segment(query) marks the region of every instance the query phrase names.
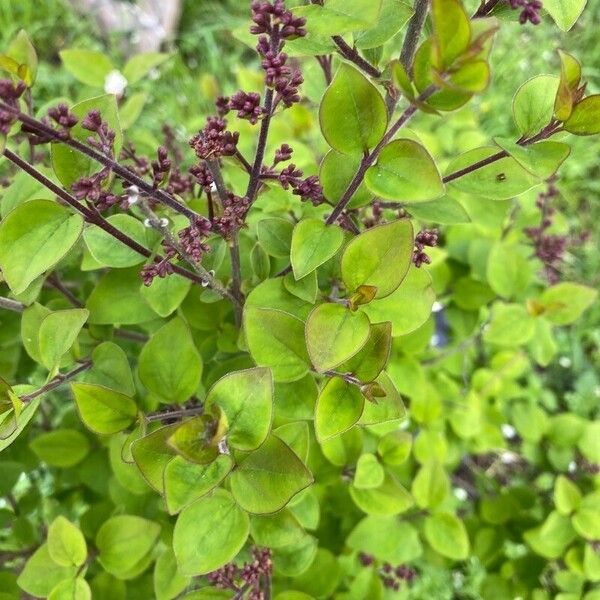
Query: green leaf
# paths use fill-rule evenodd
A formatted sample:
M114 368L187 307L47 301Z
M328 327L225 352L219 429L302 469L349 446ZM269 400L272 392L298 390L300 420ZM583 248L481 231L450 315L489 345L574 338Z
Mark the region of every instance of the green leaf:
M421 555L422 549L417 530L408 523L402 522L395 516L367 516L358 523L347 538L347 543L352 549L373 555L376 559L393 564L399 564L413 561Z
M407 204L433 200L442 196L446 191L436 164L424 146L413 140L405 139L398 139L386 145L381 152L376 163L368 169L364 179L369 190L375 195L384 199L397 200Z
M134 55L128 60L123 69L123 75L127 80L129 85L136 83L148 74L153 69L157 67L168 59L170 55L165 53L153 52L147 52Z
M118 157L122 144L122 135L118 112L117 99L112 93L84 100L72 106L70 110L80 121L69 131L72 137L85 143L90 136L90 131L85 129L81 125L85 117L90 110L98 110L101 114L102 118L115 133L114 146L114 153ZM68 188L82 176L89 176L101 170L102 165L64 144L55 141L51 146L52 166L56 175L62 184Z
M105 570L119 578L126 579L129 572L152 551L159 537L161 528L158 523L134 515L118 515L110 518L101 525L96 536L96 547L99 553L98 558Z
M180 572L185 575L192 576L204 574L214 571L232 560L238 553L246 541L249 531L249 517L236 503L230 493L222 489L218 489L211 495L196 501L181 512L175 525L173 536L173 546Z
M369 28L354 34L354 45L361 50L375 48L382 45L400 31L410 18L414 12L410 6L400 0L383 0L381 9L377 23Z
M457 0L432 0L431 14L433 23L435 57L438 69L442 72L464 54L470 45L471 37L471 30L470 21L461 2Z
M255 515L251 517L250 528L251 535L255 543L262 546L273 548L279 548L299 543L306 537L306 533L298 521L289 510L285 509L271 515Z
M580 63L571 55L559 49L558 52L561 63L560 81L555 99L554 110L555 117L561 121L566 121L571 115L575 101L576 94L580 84L582 71Z
M332 377L324 386L318 398L315 410L315 434L320 442L325 441L346 431L358 422L363 411L365 400L358 387L347 382L342 377Z
M152 309L160 316L164 318L170 316L181 304L186 297L193 283L188 279L174 273L165 278L155 277L151 285L147 286L143 285L140 287L141 295Z
M86 580L81 577L77 577L64 580L55 586L48 597L48 600L91 600L92 596L91 590Z
M455 179L449 183L450 187L459 191L494 200L506 200L522 194L540 183L539 179L522 166L513 158L509 156L496 160L490 164L476 169ZM487 146L468 151L452 161L447 169L448 174L458 172L477 164L493 155L499 153L496 146Z
M124 131L130 128L137 120L140 116L145 106L148 99L148 94L145 92L139 92L127 96L127 98L119 108L119 117L121 125L121 129Z
M529 283L532 274L531 271L530 263L520 250L518 246L501 241L493 244L488 257L486 273L488 282L491 288L499 295L505 298L509 299L522 293Z
M365 513L369 515L381 516L396 515L404 512L410 509L414 504L412 497L404 487L400 485L393 475L386 473L383 484L377 488L361 489L354 486L350 486L350 495L357 506Z
M575 105L570 116L564 124L564 129L569 132L580 136L591 135L600 133L600 94L586 97Z
M526 343L532 336L534 332L534 320L529 314L524 306L516 304L505 304L495 303L491 321L484 334L484 338L486 342L503 346L517 346Z
M598 292L592 288L579 284L568 282L563 282L549 288L543 292L539 300L545 308L544 316L551 322L557 325L565 325L571 323L579 318L585 310L591 306L597 298Z
M437 552L443 556L455 560L464 560L468 558L470 547L468 535L463 522L454 515L449 513L439 513L426 517L424 525L424 532L426 540L432 547Z
M304 322L288 313L278 310L255 308L246 304L244 312L244 325L248 347L253 358L259 366L270 367L275 381L281 382L294 381L303 377L309 370L310 359L309 359L304 338Z
M369 337L364 347L353 357L348 361L339 366L340 373L350 373L363 382L372 382L380 373L384 369L390 354L392 338L391 337L391 323L389 322L371 324Z
M207 395L205 403L206 410L216 404L224 413L227 426L227 441L231 447L244 451L250 451L259 447L264 441L270 431L273 413L273 381L270 369L266 368L254 368L227 374L216 382Z
M318 371L323 372L329 370L346 361L356 354L364 346L368 339L370 331L369 319L363 311L353 312L340 304L330 303L325 303L316 307L309 316L306 323L306 343L311 362Z
M76 340L89 315L89 311L85 309L69 309L50 313L42 320L39 330L39 346L40 356L44 365L48 370L52 370L58 367L62 358L69 350Z
M287 258L290 254L291 243L294 226L290 221L282 218L268 218L260 220L257 226L257 233L258 239L261 245L267 252L270 255L277 258Z
M94 259L104 266L119 268L129 267L144 262L146 258L130 248L96 225L88 225L85 230L83 236L87 246ZM147 243L146 236L146 229L141 221L127 214L116 214L110 216L105 220L144 247Z
M395 221L371 228L357 236L347 245L342 256L341 265L342 278L348 291L352 292L362 285L373 286L377 288L375 299L387 297L396 290L406 275L411 264L414 244L414 238L412 224L407 218Z
M145 301L140 293L140 280L138 268L121 270L111 270L101 278L87 300L86 306L90 312L89 323L100 325L112 325L116 323L123 325L130 325L142 323L156 319L156 314Z
M179 454L189 461L201 464L207 464L215 460L219 453L218 445L226 431L226 425L217 410L215 415L205 414L188 419L179 424L168 440L169 445Z
M87 85L98 87L103 87L105 82L106 77L114 68L112 63L107 56L99 52L92 51L81 49L69 49L63 50L59 53L65 69L75 77L79 81Z
M363 308L372 322L387 320L392 322L392 336L396 337L410 333L425 323L430 315L435 296L432 286L431 275L423 268L418 268L411 266L406 276L396 291L386 298L372 302Z
M51 466L66 468L71 467L81 462L87 455L90 449L90 444L87 438L80 431L69 429L55 429L55 430L37 435L30 443L30 447L39 459Z
M135 419L137 415L137 407L133 399L123 394L100 385L81 383L72 383L71 387L81 419L86 426L93 431L100 434L113 434L121 431L130 425Z
M326 91L321 102L319 114L322 133L331 147L340 152L347 154L355 154L364 152L375 146L382 139L387 127L387 113L384 101L379 92L362 73L344 62L337 72L331 84Z
M293 585L297 588L308 593L312 597L331 598L339 585L342 574L337 557L330 551L319 547L309 568L294 580Z
M571 524L569 517L561 515L557 512L553 511L548 516L542 525L532 529L526 530L523 534L523 538L530 547L538 554L550 559L555 559L562 556L567 547L575 539L576 534Z
M581 492L576 484L563 475L559 475L556 479L554 489L554 501L557 511L563 515L568 515L578 509L580 505L582 496Z
M412 485L412 493L419 508L434 508L438 506L443 502L447 495L449 490L449 482L446 474L441 464L435 461L431 461L423 465L419 470L413 480Z
M354 487L360 489L368 489L380 487L384 480L385 472L375 455L368 453L361 455L357 463L353 483Z
M336 204L347 189L358 170L363 156L360 154L353 155L343 154L332 149L325 156L322 161L320 166L319 179L323 189L323 196L332 203ZM371 201L372 195L366 187L363 181L353 195L352 199L348 205L348 209L357 208L366 205Z
M92 354L92 369L85 374L85 382L92 383L104 386L122 393L128 396L133 396L136 390L131 369L125 352L116 344L112 342L103 342L96 347Z
M156 600L170 600L180 595L190 583L189 577L183 576L179 571L176 559L172 548L168 547L158 558L156 562L153 575L154 589Z
M587 0L545 0L544 7L562 31L569 31L576 22L583 11L586 4Z
M557 353L558 347L552 331L552 324L544 318L540 316L535 319L535 331L529 343L529 348L533 358L539 365L544 367L548 366Z
M512 156L522 166L534 175L542 179L547 179L553 175L570 154L571 149L567 144L547 140L524 146L518 144L507 138L494 138L495 143Z
M317 5L296 7L293 14L305 17L307 21L308 31L312 34L319 36L331 36L364 29L374 24L377 20L381 7L381 0L328 0L324 6Z
M306 302L312 304L316 303L318 292L318 279L316 270L312 272L301 279L296 280L293 273L286 274L284 278L284 288L290 293Z
M84 536L79 529L64 517L58 516L50 525L48 529L48 552L53 561L59 565L66 567L83 565L87 557L87 547Z
M177 426L177 424L159 428L151 433L133 441L131 445L131 455L141 473L148 483L157 491L162 494L164 490L163 485L163 474L167 464L174 458L174 451L167 445L167 440Z
M196 391L200 383L202 371L202 360L195 346L187 324L181 318L176 317L157 331L144 346L140 354L138 370L141 382L149 391L166 403L182 403L189 399Z
M35 82L38 69L38 59L36 51L29 36L24 29L21 29L11 41L5 54L15 61L19 67L16 74L26 83L27 87L31 88Z
M0 222L0 267L6 282L15 294L22 293L39 276L56 265L76 243L83 229L83 220L81 216L72 213L66 208L48 200L34 200L18 206ZM15 252L16 247L19 251Z
M274 387L274 398L276 415L285 419L294 421L303 420L311 420L314 416L314 408L319 392L319 390L314 378L311 374L307 374L301 379L291 383L276 383Z
M520 134L527 136L538 133L543 128L550 123L553 116L555 98L559 83L559 79L555 76L547 75L540 75L530 79L520 86L513 99L513 116Z
M406 417L406 411L400 395L393 383L385 371L383 370L373 384L379 391L378 395L370 394L375 397L365 404L365 408L359 422L360 425L374 425L402 419ZM363 388L363 392L369 398L369 388Z
M294 277L298 280L303 278L335 255L342 245L344 240L344 232L335 225L327 225L320 219L304 219L295 226L293 231L290 254Z
M589 494L582 499L581 505L572 518L572 524L576 532L585 539L591 541L600 539L600 509L599 496L597 491Z
M39 547L27 561L17 580L18 586L27 593L37 597L46 597L50 594L54 587L64 580L74 577L78 569L76 566L64 567L59 565L52 560L48 550L48 544L44 543Z
M170 514L176 514L184 508L207 494L218 485L230 473L234 463L229 455L219 455L211 464L203 465L190 462L179 456L174 457L167 465L164 471L164 488L166 505Z
M269 256L264 248L257 242L253 247L250 254L250 263L254 274L258 280L262 281L268 278L270 271L270 261Z
M412 444L412 436L409 432L399 431L392 431L381 437L378 443L377 450L378 454L386 464L395 465L401 464L407 460L410 455Z
M282 508L299 492L313 483L312 475L294 452L282 441L278 437L271 435L263 444L240 463L230 476L231 491L236 500L242 508L248 512L256 514L266 514L276 512Z
M446 195L441 198L429 202L415 203L410 205L409 211L412 216L420 221L445 224L467 223L471 220L467 212L459 202L452 198Z

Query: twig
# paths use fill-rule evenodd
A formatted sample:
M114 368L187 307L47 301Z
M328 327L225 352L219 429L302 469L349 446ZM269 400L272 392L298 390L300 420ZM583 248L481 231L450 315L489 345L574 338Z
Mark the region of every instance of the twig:
M47 277L46 282L52 287L58 291L74 306L81 309L84 305L58 278L56 274L52 274Z
M74 369L64 374L59 374L39 389L25 395L20 396L20 400L25 403L29 402L39 396L49 392L57 388L76 377L79 374L88 370L92 367L92 360L87 360Z
M417 46L426 18L429 6L429 0L415 0L414 5L414 13L409 21L400 56L400 61L408 74L412 73L412 66Z
M23 303L4 297L0 297L0 307L11 311L20 313L24 311L26 307Z
M31 165L6 148L3 155L10 161L26 172L82 215L86 221L99 227L107 233L145 258L151 258L154 253L125 234L105 220L98 212L94 211L80 203L71 195L55 184ZM203 285L207 279L173 263L173 271L197 284ZM215 288L218 293L231 300L231 296L227 291L221 292Z
M158 231L172 248L190 264L202 280L204 284L212 288L223 297L230 300L237 305L238 301L223 285L220 281L215 278L198 262L193 257L188 254L175 237L170 230L167 222L165 222L155 214L144 199L140 199L139 206L141 211L146 217L151 227Z
M331 84L333 78L332 69L332 55L316 55L315 58L321 67L324 75L326 84L329 85Z
M63 143L80 153L85 155L113 171L117 175L130 184L136 186L146 194L154 199L191 219L196 218L198 214L159 188L155 188L133 172L120 164L110 157L99 152L72 138L63 139L53 128L7 104L0 102L0 108L14 114L18 120L34 132L39 133L57 142Z
M344 39L340 36L332 36L332 40L336 45L342 56L353 63L364 72L370 76L376 78L380 78L382 74L378 69L361 56L357 50L346 43Z
M204 411L204 406L196 406L188 408L172 411L159 411L147 414L144 418L146 422L150 422L161 421L165 419L177 419L189 416L201 415Z

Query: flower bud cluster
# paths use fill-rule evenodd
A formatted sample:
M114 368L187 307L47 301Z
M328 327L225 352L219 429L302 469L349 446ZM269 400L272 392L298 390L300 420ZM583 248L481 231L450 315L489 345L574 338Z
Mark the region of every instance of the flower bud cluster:
M423 230L415 236L415 247L412 259L414 265L419 269L424 264L431 264L431 259L424 251L425 247L433 247L437 246L439 233L437 229L432 230Z
M2 79L0 82L0 99L6 104L16 109L19 109L19 98L22 96L26 89L25 83L21 81L15 84L11 81L7 79ZM0 134L8 134L12 125L16 120L16 116L14 112L6 109L0 109Z

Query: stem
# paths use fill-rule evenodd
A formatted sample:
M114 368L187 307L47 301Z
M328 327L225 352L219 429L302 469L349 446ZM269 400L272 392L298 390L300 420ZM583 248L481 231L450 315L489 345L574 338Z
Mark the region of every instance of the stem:
M4 155L8 160L26 172L82 215L88 223L95 224L107 233L145 258L149 258L153 256L152 252L122 232L107 221L98 213L83 205L67 192L55 184L31 165L10 150L5 148ZM203 285L207 280L211 286L216 280L206 271L207 277L198 275L173 263L173 271L197 284ZM225 298L231 300L234 298L219 283L214 289Z
M87 360L74 369L64 374L59 374L39 389L26 395L20 396L20 400L25 403L29 402L39 396L49 392L59 387L63 384L73 379L79 374L88 370L92 367L92 360Z
M418 104L426 101L431 95L437 91L437 87L432 85L422 92L418 99L418 103L414 103L408 106L399 118L390 128L371 153L365 154L355 175L333 211L327 219L326 224L333 224L340 216L352 198L352 197L362 182L369 167L373 165L381 151L393 138L398 131L414 114L418 109Z
M272 114L274 90L267 87L265 94L265 103L264 105L265 115L261 122L261 126L257 146L255 157L246 193L246 196L249 200L251 204L254 200L260 183L260 173L264 158Z
M51 274L51 275L47 277L46 282L52 287L58 291L74 306L78 308L83 308L84 304L61 282L55 274Z
M236 325L239 329L241 325L242 319L242 314L243 298L241 290L241 284L242 280L241 275L241 266L239 242L238 237L236 232L231 241L230 248L230 253L232 272L232 292L237 301L234 307L235 311L234 313Z
M475 13L472 18L474 19L478 18L482 18L488 16L499 2L501 0L488 0L487 2L484 0L478 9Z
M332 36L332 39L338 48L342 56L353 63L371 77L380 78L382 74L378 69L362 57L356 49L347 44L341 36Z
M331 84L333 78L332 71L332 59L331 55L319 55L315 57L317 61L322 68L325 79L326 84L329 85Z
M155 188L137 175L111 158L87 146L81 142L72 138L63 139L55 130L36 119L4 103L0 103L0 108L12 112L22 124L27 125L29 129L42 134L58 142L63 143L106 167L110 168L113 172L131 185L135 185L141 190L154 199L191 219L199 216L196 212L179 202L163 190Z
M412 69L412 65L417 46L426 18L429 6L429 0L415 0L414 5L414 13L409 21L400 56L400 61L407 73L411 73Z
M146 216L152 228L158 231L168 243L181 256L188 262L200 277L203 283L207 284L224 298L228 299L237 304L236 298L229 293L219 280L215 279L203 266L187 253L172 233L167 224L163 224L161 220L150 208L145 200L141 199L139 204L141 212Z
M1 308L15 312L20 313L24 311L26 307L20 302L4 297L0 297L0 308Z
M160 411L146 415L144 417L146 422L160 421L166 419L176 419L191 416L201 415L204 411L204 406L198 406L174 411Z
M447 183L466 175L495 162L510 155L507 151L502 150L490 156L464 168L454 172L444 177L442 181ZM516 142L522 146L527 146L537 142L548 138L554 134L561 131L561 125L557 122L553 121L535 135L529 138L522 139Z

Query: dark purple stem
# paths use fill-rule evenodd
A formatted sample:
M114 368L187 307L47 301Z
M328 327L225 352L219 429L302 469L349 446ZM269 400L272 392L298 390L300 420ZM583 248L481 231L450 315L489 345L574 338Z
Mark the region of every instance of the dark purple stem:
M18 120L32 130L70 147L94 160L104 166L110 168L113 172L131 185L135 185L142 191L154 199L191 219L195 219L199 214L177 201L163 190L155 188L140 177L108 156L98 152L79 141L72 138L63 139L55 130L36 119L4 103L0 103L0 108L12 112Z
M87 360L77 367L70 371L64 374L60 374L55 377L49 382L37 390L25 395L20 396L20 400L25 403L29 402L37 397L53 390L76 377L79 374L88 370L92 367L92 360Z
M341 36L332 36L332 39L343 57L352 62L359 68L371 77L380 78L382 74L378 69L362 57L356 49L347 44Z

